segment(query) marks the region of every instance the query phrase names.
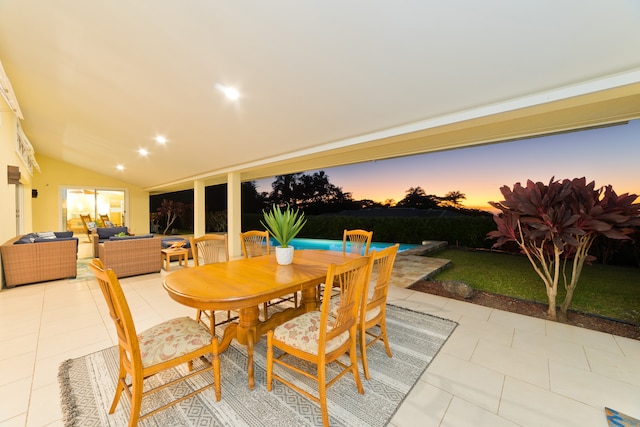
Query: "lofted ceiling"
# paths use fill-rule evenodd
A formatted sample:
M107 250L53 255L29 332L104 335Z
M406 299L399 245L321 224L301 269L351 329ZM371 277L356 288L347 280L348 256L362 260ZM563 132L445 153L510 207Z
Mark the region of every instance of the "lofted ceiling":
M339 1L305 2L286 0L273 2L204 0L113 0L95 3L84 0L0 0L0 60L15 92L23 117L22 128L38 153L132 183L154 193L193 187L193 179L202 179L207 185L225 182L228 173L237 172L245 180L319 168L488 143L640 118L640 3L635 0L604 2L600 0L456 1ZM241 94L237 101L226 99L216 85L235 86ZM168 138L166 146L154 142L156 134ZM147 157L137 154L140 147L150 151Z

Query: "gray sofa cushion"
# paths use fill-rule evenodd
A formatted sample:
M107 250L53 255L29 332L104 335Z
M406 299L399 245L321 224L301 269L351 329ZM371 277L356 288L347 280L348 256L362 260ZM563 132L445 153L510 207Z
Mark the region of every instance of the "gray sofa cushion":
M99 227L95 230L97 231L99 241L109 240L111 237L116 235L120 233L127 233L128 231L127 227L117 227L109 228Z

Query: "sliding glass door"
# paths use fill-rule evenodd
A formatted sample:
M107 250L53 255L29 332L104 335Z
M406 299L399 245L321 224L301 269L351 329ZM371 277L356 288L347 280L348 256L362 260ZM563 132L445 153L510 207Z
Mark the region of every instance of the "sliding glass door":
M101 189L87 188L78 188L68 187L62 189L61 199L62 219L64 223L62 228L80 234L84 233L85 231L80 215L89 215L91 219L99 227L107 226L104 221L108 221L115 226L121 226L126 225L126 190Z

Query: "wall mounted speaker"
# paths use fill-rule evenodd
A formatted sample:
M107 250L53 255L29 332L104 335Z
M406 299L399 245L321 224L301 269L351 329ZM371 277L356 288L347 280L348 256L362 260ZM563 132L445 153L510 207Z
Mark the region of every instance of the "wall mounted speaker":
M37 198L38 196L38 190L36 189L32 189L32 198Z

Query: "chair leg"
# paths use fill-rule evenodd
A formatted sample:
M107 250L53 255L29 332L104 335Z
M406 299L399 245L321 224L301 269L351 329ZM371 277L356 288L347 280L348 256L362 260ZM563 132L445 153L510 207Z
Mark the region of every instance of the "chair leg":
M143 389L143 378L138 378L140 379L132 381L131 392L131 409L128 427L136 427L139 419L141 408Z
M215 391L216 401L220 401L221 397L221 382L220 384L221 379L220 368L219 347L219 343L217 337L213 336L213 347L212 362L214 377L215 384L214 389Z
M359 393L364 395L364 390L360 379L357 361L357 355L356 330L354 325L351 335L351 344L349 354L351 365L351 370L353 374L357 387Z
M322 416L323 426L328 427L329 425L328 409L326 391L326 365L321 362L318 366L318 382L319 402Z
M113 414L118 404L125 387L126 387L126 372L121 362L120 364L117 385L116 390L112 404L109 410L109 414Z
M364 375L366 380L369 380L370 378L368 367L368 363L366 354L367 344L366 335L366 330L363 328L359 330L360 352L361 356Z
M389 344L387 336L386 325L386 320L387 319L383 318L380 323L381 334L386 350L386 352L389 358L393 357L392 354Z
M216 327L215 318L215 313L212 309L209 314L210 326L210 331L213 337L214 335L215 337L215 325Z
M272 389L273 364L273 347L272 343L273 337L273 330L270 330L267 334L267 350L266 355L267 367L267 371L266 386L269 393Z

